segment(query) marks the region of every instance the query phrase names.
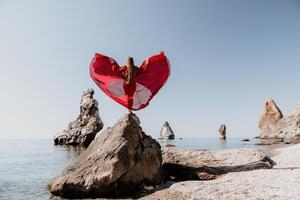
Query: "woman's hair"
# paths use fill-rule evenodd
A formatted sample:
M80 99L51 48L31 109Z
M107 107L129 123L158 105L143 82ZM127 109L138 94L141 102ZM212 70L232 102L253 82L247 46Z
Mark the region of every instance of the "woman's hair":
M125 77L128 83L131 83L134 79L135 78L134 69L133 70L134 66L134 61L132 57L128 57L127 64L126 63L127 69L126 68L127 72L127 77Z

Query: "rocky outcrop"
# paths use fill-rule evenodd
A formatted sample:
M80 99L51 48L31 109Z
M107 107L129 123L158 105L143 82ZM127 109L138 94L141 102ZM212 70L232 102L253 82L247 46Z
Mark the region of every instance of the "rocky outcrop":
M175 136L173 131L170 126L168 122L166 121L161 129L160 134L160 139L175 139Z
M292 110L289 115L285 118L285 122L282 126L281 128L276 135L276 137L283 138L288 142L291 143L300 143L300 101Z
M219 130L219 135L220 139L221 139L225 140L226 138L226 125L225 124L221 124Z
M261 130L260 138L265 139L276 139L275 144L280 143L300 143L300 102L294 107L288 116L284 118L280 110L277 106L273 100L267 101L263 112L260 119L259 126ZM274 144L273 141L266 140L259 144Z
M89 89L85 91L84 90L80 104L80 113L76 120L69 123L68 127L63 132L58 134L54 137L54 141L55 145L79 145L87 147L95 137L98 132L103 128L103 123L99 115L98 107L98 103L93 97L94 93L94 89Z
M259 120L260 136L260 138L264 138L273 137L274 133L276 133L282 126L283 120L281 120L283 117L281 110L279 109L274 100L270 99L268 100L267 100L264 106L264 108Z
M65 169L61 175L53 179L49 185L50 192L56 195L68 198L99 197L110 197L127 195L131 195L140 188L142 188L146 185L152 185L160 183L162 176L161 171L162 157L161 148L158 142L145 134L140 126L137 116L131 113L126 115L122 118L111 128L106 129L103 133L100 134L78 158L76 162Z
M208 175L218 175L230 172L235 172L244 171L263 168L269 168L273 167L274 163L263 151L256 149L244 148L240 149L218 150L186 150L174 148L165 148L163 152L163 169L167 172L169 176L173 176L178 180L200 180L205 179L206 181Z

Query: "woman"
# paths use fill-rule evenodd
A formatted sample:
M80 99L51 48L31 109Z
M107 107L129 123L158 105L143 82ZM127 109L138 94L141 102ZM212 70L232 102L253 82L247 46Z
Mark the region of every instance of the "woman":
M166 82L170 74L170 66L167 58L163 52L148 58L142 63L140 67L136 67L132 57L129 57L125 66L120 67L116 61L112 58L102 54L96 53L90 65L90 73L91 77L103 92L115 101L125 107L131 112L131 110L139 110L145 108L160 89Z
M124 67L120 67L116 64L114 63L112 66L112 70L117 73L124 78L125 82L124 80L123 88L127 97L127 101L128 109L129 113L131 113L134 100L133 97L136 91L136 86L135 77L143 71L142 68L140 68L134 65L134 61L132 57L128 57L127 63Z

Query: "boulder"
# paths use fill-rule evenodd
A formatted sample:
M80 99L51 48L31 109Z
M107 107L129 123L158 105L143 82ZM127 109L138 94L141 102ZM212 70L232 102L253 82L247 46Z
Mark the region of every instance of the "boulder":
M166 121L161 129L160 134L160 139L175 139L175 136L173 131L170 126L168 122Z
M57 196L61 196L67 198L108 197L125 196L134 194L138 190L151 185L159 184L162 179L162 169L161 171L162 157L161 148L158 142L145 134L139 124L139 121L136 115L130 113L121 118L112 128L108 128L95 138L95 139L83 153L78 158L75 162L65 169L61 175L53 179L48 186L51 193Z
M221 124L219 130L219 135L220 139L221 139L225 140L226 138L226 125L225 124Z
M87 147L95 137L98 132L103 128L103 123L99 115L98 107L98 103L93 97L94 93L94 89L89 89L85 91L84 90L80 104L80 113L77 119L69 123L68 127L62 132L58 134L54 137L54 145L79 145Z
M274 135L282 126L282 124L284 120L280 120L284 118L283 117L281 110L279 109L274 100L270 99L265 102L265 103L263 111L261 114L259 121L260 134L260 138L265 138L274 137Z
M245 148L238 149L218 150L185 150L176 148L165 148L163 151L163 168L169 176L174 176L178 180L206 180L208 175L219 175L230 172L235 172L244 171L263 168L273 168L274 162L262 151L257 149Z

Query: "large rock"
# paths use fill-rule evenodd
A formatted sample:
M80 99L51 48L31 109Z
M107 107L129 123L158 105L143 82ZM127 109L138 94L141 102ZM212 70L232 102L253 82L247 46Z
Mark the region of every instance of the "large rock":
M161 129L160 134L160 138L163 139L175 139L175 136L173 131L170 126L168 122L166 121Z
M156 184L160 183L162 176L161 171L162 157L161 148L158 142L145 134L140 126L137 116L133 114L127 114L122 118L111 128L109 128L99 135L79 157L76 162L65 169L61 175L53 179L49 185L49 191L55 195L70 198L97 197L105 197L131 195L145 184Z
M290 143L300 143L300 101L292 110L287 117L283 118L281 113L277 106L272 105L274 111L275 109L272 120L266 120L264 119L268 119L267 115L262 115L262 119L260 121L260 126L262 131L263 131L261 135L260 134L260 138L269 139L269 138L273 139L277 139L272 141L279 141L278 139L282 139L281 142ZM268 140L269 141L265 141L269 144L274 144ZM268 115L272 116L271 114Z
M178 180L197 180L206 179L205 177L210 174L211 175L218 175L230 172L235 172L244 171L262 168L271 168L275 163L262 151L257 149L243 148L239 149L219 150L186 150L174 148L165 148L163 152L163 168L169 175L174 177Z
M219 130L219 135L220 139L221 139L225 140L226 138L226 125L225 124L221 124Z
M89 89L85 91L84 90L80 104L80 113L76 120L69 123L68 127L61 133L57 134L54 138L54 143L57 145L75 145L88 146L95 137L98 132L103 128L103 123L99 115L98 107L98 103L93 97L94 91L93 89Z
M282 120L283 116L281 111L276 104L274 100L270 99L268 100L267 100L264 106L263 112L261 114L259 121L260 134L260 138L264 138L273 137L276 132L282 127Z
M299 143L300 141L300 103L298 103L292 110L289 115L285 118L285 122L282 126L280 130L277 132L276 137L283 138L287 141L291 143Z

